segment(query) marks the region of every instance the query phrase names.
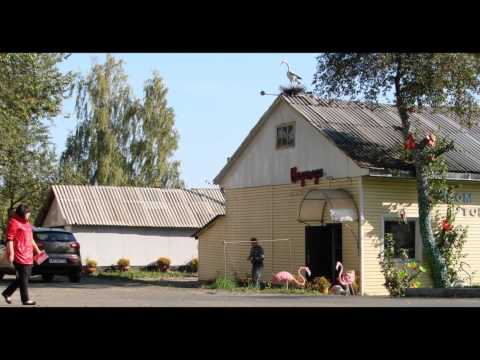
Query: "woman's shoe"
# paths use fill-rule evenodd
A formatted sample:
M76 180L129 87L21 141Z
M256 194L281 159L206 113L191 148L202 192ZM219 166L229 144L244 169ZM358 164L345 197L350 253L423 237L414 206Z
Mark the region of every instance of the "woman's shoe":
M2 295L7 303L10 304L12 303L12 301L10 297L3 294Z
M36 302L32 300L27 300L29 301L23 302L23 305L35 305L36 303Z

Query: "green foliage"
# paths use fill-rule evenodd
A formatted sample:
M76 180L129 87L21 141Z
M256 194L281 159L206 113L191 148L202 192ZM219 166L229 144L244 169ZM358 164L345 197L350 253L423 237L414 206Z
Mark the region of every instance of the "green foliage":
M447 267L448 284L452 285L455 281L460 280L459 273L462 261L466 256L463 252L464 246L466 241L467 229L460 225L454 226L456 206L452 203L448 204L446 217L439 223L434 234L436 241L436 243L442 256L445 260ZM448 226L441 226L446 224Z
M322 292L327 289L329 289L332 285L330 281L325 277L321 276L323 277L318 277L314 278L312 282L307 282L306 287L308 289L312 290L316 290Z
M199 262L198 258L194 258L190 263L190 270L193 272L197 272L198 270L198 266Z
M165 257L161 257L157 260L157 264L160 270L162 271L166 271L169 269L171 262L171 261L169 258Z
M221 289L230 290L236 288L237 285L236 285L235 281L222 277L220 277L215 279L215 282L208 286L208 288L213 289Z
M161 281L165 279L180 278L185 277L185 273L169 271L168 272L148 271L142 271L135 269L128 271L101 271L97 273L92 275L93 276L100 278L112 280L143 281L149 283L156 283L157 281Z
M155 72L152 78L145 82L143 101L134 97L123 67L123 62L116 60L108 54L105 64L94 64L89 74L78 81L77 88L76 110L79 123L74 133L68 137L65 150L61 158L61 173L63 178L70 179L78 183L87 182L91 184L108 185L122 185L156 187L184 187L179 177L179 161L169 161L177 147L178 134L174 126L174 113L172 108L168 107L166 98L167 90L159 74Z
M26 203L32 208L32 217L30 221L34 222L38 212L44 201L48 186L56 181L55 152L49 141L48 120L59 114L63 99L70 96L75 75L71 72L64 74L58 69L57 65L68 57L63 54L16 54L2 53L0 57L0 131L2 138L0 145L0 226L4 231L9 212L20 203Z
M440 138L435 146L431 146L426 138L412 133L411 114L418 111L440 111L458 119L463 124L470 125L474 123L480 113L480 57L476 54L456 53L328 53L320 55L317 59L317 70L313 82L316 94L329 98L337 98L348 97L352 99L361 99L376 105L380 99L388 99L394 103L400 118L399 125L407 151L402 155L406 165L413 165L417 182L417 190L419 210L420 231L427 257L431 265L435 286L444 287L448 285L446 260L435 242L430 216L433 203L446 193L447 186L445 178L446 164L441 158L442 154L453 149L453 142Z
M383 251L378 256L382 272L385 279L385 286L391 296L395 297L404 295L407 288L418 287L422 284L417 279L421 272L426 272L426 269L414 260L410 260L405 249L400 249L400 257L399 259L395 257L395 243L392 234L385 234L385 242Z

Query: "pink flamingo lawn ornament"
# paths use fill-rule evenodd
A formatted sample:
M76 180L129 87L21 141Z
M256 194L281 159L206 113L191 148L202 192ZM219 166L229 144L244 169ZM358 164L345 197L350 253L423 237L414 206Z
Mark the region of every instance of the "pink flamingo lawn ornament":
M338 281L339 281L341 285L346 287L346 294L351 294L355 295L354 290L352 284L354 283L355 279L355 272L354 270L350 270L343 273L343 265L339 260L336 264L336 271L337 269L337 272L340 267L340 271L338 277Z
M302 281L298 281L290 272L284 271L279 272L273 276L272 280L272 284L286 285L287 290L288 288L289 283L295 283L297 286L304 287L306 282L306 278L303 276L301 272L303 271L310 276L311 272L309 268L305 266L301 266L298 270L298 274L301 280Z

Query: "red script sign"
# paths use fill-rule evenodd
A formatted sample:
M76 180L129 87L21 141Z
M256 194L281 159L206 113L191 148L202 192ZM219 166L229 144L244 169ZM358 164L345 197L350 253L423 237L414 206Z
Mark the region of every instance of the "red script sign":
M305 180L308 179L315 179L314 183L317 184L319 183L319 179L323 176L323 169L319 169L310 171L298 172L297 167L293 167L290 171L291 175L291 180L294 184L295 183L299 180L301 181L301 186L305 186Z

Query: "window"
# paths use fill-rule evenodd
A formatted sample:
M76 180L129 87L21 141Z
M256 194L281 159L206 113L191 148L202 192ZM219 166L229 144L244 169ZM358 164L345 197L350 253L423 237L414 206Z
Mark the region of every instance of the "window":
M285 148L294 147L295 145L295 126L294 124L290 124L288 125L284 125L277 127L276 140L276 148Z
M385 221L384 226L384 234L391 233L393 237L395 243L394 247L396 256L399 257L399 251L401 248L406 249L408 254L409 258L414 259L416 256L415 248L416 246L416 240L415 221L409 221L405 224L397 221Z
M74 234L59 232L34 232L34 239L36 240L50 242L72 242L76 241L74 236L72 235Z

